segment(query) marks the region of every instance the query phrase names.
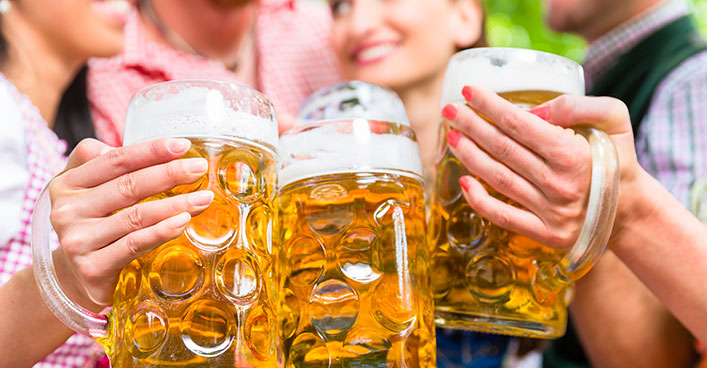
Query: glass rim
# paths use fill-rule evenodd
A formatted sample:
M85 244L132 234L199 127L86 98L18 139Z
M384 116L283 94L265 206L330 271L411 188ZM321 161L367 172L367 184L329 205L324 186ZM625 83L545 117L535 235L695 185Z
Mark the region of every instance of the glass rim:
M403 123L367 118L330 118L332 119L327 119L307 121L292 127L280 134L280 137L287 136L291 136L315 128L330 124L351 125L355 124L356 121L364 121L368 123L375 122L373 123L384 124L393 127L398 127L405 131L414 142L417 142L417 137L413 129L409 126Z
M321 120L292 128L281 135L279 147L278 172L278 188L283 188L294 182L314 177L345 173L359 173L392 172L424 182L422 166L417 140L413 130L408 126L395 122L358 118L342 118L344 119Z
M123 145L161 138L176 137L233 137L252 141L269 147L276 152L278 144L278 124L273 103L266 95L251 87L234 82L208 79L179 79L147 85L134 93L127 107L123 135Z
M148 85L140 88L133 94L130 101L131 101L138 96L143 95L147 92L154 89L163 88L170 85L188 85L193 84L193 86L198 87L198 83L215 86L220 85L227 85L237 87L238 90L248 90L254 94L267 100L272 106L272 102L268 96L254 88L236 82L204 78L190 78L188 79L178 79L160 82Z
M531 53L537 54L549 59L553 59L564 63L568 66L580 70L584 69L581 64L564 56L544 51L539 50L515 47L476 47L474 48L465 49L455 53L450 60L454 60L458 59L471 57L471 55L480 55L489 54L497 51L514 54Z
M462 88L467 85L474 85L486 87L496 93L519 91L553 91L562 94L585 95L585 87L584 72L581 65L563 56L542 51L520 48L499 47L470 48L457 52L451 57L446 69L440 101L442 106L447 103L454 102L466 103L461 93Z

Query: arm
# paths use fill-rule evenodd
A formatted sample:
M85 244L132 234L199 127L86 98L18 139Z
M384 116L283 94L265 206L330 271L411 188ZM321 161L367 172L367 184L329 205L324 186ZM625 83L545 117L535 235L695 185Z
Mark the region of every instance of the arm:
M651 217L652 210L635 206L656 202L673 208L669 197L650 195L640 188L645 184L647 176L637 163L629 120L625 106L615 99L564 96L536 108L530 113L524 112L486 90L472 87L471 107L489 117L497 124L492 135L482 133L491 126L468 108L459 105L454 125L463 133L457 143L458 156L471 172L487 181L491 186L523 204L529 210L521 210L496 200L473 178L465 177L462 182L467 200L480 214L505 227L532 237L546 244L561 248L569 246L577 236L583 215L576 207L585 204L589 169L585 142L576 141L573 133L559 127L550 128L543 119L564 127L591 122L609 133L619 152L622 179L619 200L619 211L610 246L641 280L685 323L697 334L700 328L696 319L707 314L707 306L697 291L701 285L693 278L678 273L684 268L679 264L668 260L676 253L691 261L695 268L707 269L707 258L692 247L704 248L707 237L678 238L681 242L669 241L657 244L664 252L652 253L638 247L630 247L622 233L639 232L643 238L659 239L663 236L654 233L670 230L675 221L657 223L665 219ZM598 267L578 285L577 298L571 309L576 317L579 312L578 328L594 360L625 355L636 358L630 364L635 367L641 360L649 367L669 360L671 366L692 359L687 335L673 322L660 304L650 299L650 293L636 286L640 285L626 270L614 269L615 261L607 260L604 267ZM676 231L689 234L703 226L679 217L682 221ZM642 323L634 324L628 319L616 316L638 316ZM616 349L618 338L631 350ZM604 292L610 292L622 303L614 303ZM678 282L683 293L679 295L672 290ZM620 359L606 365L620 365ZM681 349L671 351L676 344Z
M204 159L175 160L187 152L189 144L182 140L159 140L107 151L111 148L94 140L84 140L69 157L66 171L51 181L49 188L52 204L51 220L61 245L53 254L58 279L68 296L84 307L97 311L110 304L117 279L121 269L136 257L181 234L191 216L204 210L211 203L212 193L203 191L134 205L140 200L180 184L192 183L206 172ZM0 326L3 332L0 336L0 367L28 367L41 359L60 345L73 333L54 317L41 298L31 269L27 268L16 273L0 289ZM118 211L130 206L128 210Z

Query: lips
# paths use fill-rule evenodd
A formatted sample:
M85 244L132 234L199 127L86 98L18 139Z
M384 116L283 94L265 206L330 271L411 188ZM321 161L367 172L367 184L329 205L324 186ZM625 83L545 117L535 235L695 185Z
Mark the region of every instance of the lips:
M359 47L352 52L352 58L356 64L363 65L374 63L384 59L395 52L399 46L397 42L378 42L374 43L369 43Z
M119 22L124 24L127 20L127 16L132 8L132 1L126 0L94 0L93 3L94 9L99 13L114 19Z

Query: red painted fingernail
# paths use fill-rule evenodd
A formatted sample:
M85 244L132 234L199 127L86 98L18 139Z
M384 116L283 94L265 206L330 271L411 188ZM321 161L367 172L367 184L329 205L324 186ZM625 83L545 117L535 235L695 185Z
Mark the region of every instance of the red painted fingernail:
M472 91L470 87L471 86L464 86L462 90L462 94L468 102L469 101L472 99Z
M446 104L442 111L442 116L449 120L454 120L456 117L458 113L458 109L452 104Z
M537 106L529 110L528 111L533 114L544 120L548 119L549 113L549 105L544 104L546 105L543 105Z
M459 182L465 192L469 192L471 184L470 182L471 178L467 176L463 176L459 178Z
M459 141L461 138L461 136L459 132L453 129L452 129L447 132L447 133L446 137L450 145L455 149L458 145Z

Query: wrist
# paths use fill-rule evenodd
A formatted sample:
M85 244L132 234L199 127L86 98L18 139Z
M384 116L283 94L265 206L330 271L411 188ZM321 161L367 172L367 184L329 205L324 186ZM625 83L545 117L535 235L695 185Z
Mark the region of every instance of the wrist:
M660 201L653 200L668 192L653 177L643 170L639 170L639 172L626 179L622 178L620 185L617 213L608 246L612 250L616 251L620 248L622 244L626 244L624 239L631 236L638 226L646 221L654 215L658 209Z
M99 312L105 308L92 301L82 284L68 265L68 261L60 248L52 253L56 277L62 289L69 299L73 301L77 304L86 309L95 312Z

